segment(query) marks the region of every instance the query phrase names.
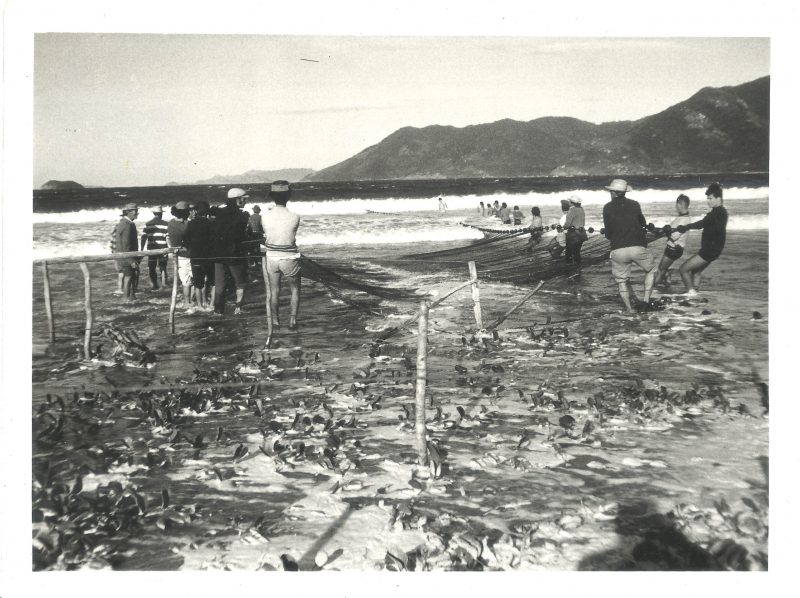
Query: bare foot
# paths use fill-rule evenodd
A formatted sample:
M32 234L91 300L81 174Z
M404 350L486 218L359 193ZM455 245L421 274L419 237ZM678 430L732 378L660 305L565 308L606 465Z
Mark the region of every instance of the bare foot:
M295 318L291 318L290 321L289 326L289 330L296 330L298 326Z

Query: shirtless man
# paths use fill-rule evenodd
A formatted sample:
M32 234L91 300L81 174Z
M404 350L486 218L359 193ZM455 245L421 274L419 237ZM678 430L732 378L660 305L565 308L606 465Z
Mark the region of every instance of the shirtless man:
M291 196L290 184L282 179L272 183L268 196L276 203L263 222L265 238L267 270L271 292L271 310L276 325L280 326L278 307L278 302L281 285L281 280L284 276L288 281L291 293L291 313L289 323L289 330L296 329L300 298L300 254L296 245L296 234L300 221L299 216L285 208Z

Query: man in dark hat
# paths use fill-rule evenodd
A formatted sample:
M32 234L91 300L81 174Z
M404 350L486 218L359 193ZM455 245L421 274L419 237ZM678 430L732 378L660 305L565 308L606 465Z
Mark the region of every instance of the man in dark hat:
M138 248L138 239L136 226L133 222L138 214L138 206L134 203L127 203L122 210L122 216L114 231L114 253L136 252ZM117 270L123 274L123 296L126 301L131 301L135 298L136 282L139 272L139 258L131 257L116 260Z
M183 238L183 245L187 248L192 270L192 283L194 290L194 297L197 308L204 310L211 309L210 293L214 283L214 265L212 260L213 224L207 217L209 209L209 203L201 200L195 204L194 217L188 222Z
M618 284L620 295L628 312L633 312L632 299L636 302L637 299L629 280L631 271L631 265L635 263L645 271L644 292L644 303L649 303L653 285L655 272L654 260L646 248L646 221L642 213L639 203L625 196L631 188L624 179L614 179L605 189L610 193L611 201L604 205L603 211L604 233L611 245L610 257L612 274Z
M171 213L174 217L168 224L167 238L168 246L177 248L184 246L184 236L190 213L189 202L181 200L176 203L171 209ZM181 255L177 255L178 277L182 287L184 306L191 311L192 297L192 279L191 262L189 257Z
M233 188L228 191L225 206L217 210L216 217L213 222L213 243L212 248L214 268L214 314L224 315L226 283L226 274L230 276L235 288L236 302L234 314L241 314L245 290L247 258L246 248L243 244L246 239L246 229L247 221L244 217L242 209L248 196L247 192L240 188Z
M141 238L141 250L155 250L167 248L167 233L168 227L167 222L162 218L163 210L160 206L156 206L152 210L154 217L146 223L143 234ZM163 286L167 287L167 255L152 255L148 257L148 267L152 290L157 290L159 287L159 279Z
M278 301L282 278L287 278L291 293L291 311L289 325L290 330L296 329L300 298L300 262L301 256L296 245L296 234L300 221L299 216L285 208L291 196L291 189L288 181L280 180L272 183L269 196L276 204L265 220L264 226L268 276L271 290L271 311L276 324L280 326L278 307Z

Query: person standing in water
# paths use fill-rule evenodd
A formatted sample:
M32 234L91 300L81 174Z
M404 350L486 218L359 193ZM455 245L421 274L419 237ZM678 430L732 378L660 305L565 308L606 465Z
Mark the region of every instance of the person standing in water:
M531 223L528 228L530 232L530 238L523 251L527 253L532 253L534 247L540 240L543 233L543 224L540 210L538 206L531 207L531 214L532 218Z
M701 275L711 262L715 261L721 254L725 245L728 214L723 205L723 194L721 184L713 183L706 189L706 196L710 210L702 220L686 225L677 226L677 231L681 233L694 229L703 229L700 251L683 263L679 270L682 279L686 288L686 296L696 296L701 282Z
M519 208L519 206L514 206L513 211L513 220L515 225L521 225L524 218L524 214L522 212Z
M565 246L566 244L565 257L566 263L581 264L581 246L588 238L584 229L585 225L585 213L581 205L582 201L579 196L573 195L568 198L570 205L564 222L565 234Z
M134 252L138 251L138 240L136 226L133 222L138 214L138 206L134 203L129 203L124 206L121 219L115 227L114 236L114 249L116 253ZM136 283L139 273L139 258L134 257L116 260L117 270L123 274L123 296L126 301L131 301L135 299Z
M155 250L168 248L167 237L168 223L162 219L163 210L159 205L151 210L154 217L146 223L143 234L141 238L141 250ZM150 255L148 258L148 268L152 291L158 290L160 281L165 288L168 285L167 280L167 255Z
M183 244L188 250L192 273L192 285L194 289L194 299L198 308L206 312L211 306L211 293L214 283L214 267L212 259L213 224L208 219L209 204L201 200L196 203L194 217L188 222L183 238Z
M676 211L678 215L669 225L671 230L667 237L667 241L663 255L658 266L654 281L654 285L658 285L661 283L672 264L683 255L685 244L689 235L688 231L681 233L677 231L677 227L681 225L686 225L690 223L689 212L690 198L684 194L680 194L676 200Z
M478 212L480 213L482 217L485 216L485 206L483 201L479 202Z
M178 201L171 209L171 214L175 217L168 222L167 239L168 246L178 248L183 247L183 238L187 225L190 212L188 201ZM178 277L182 287L184 305L187 309L191 309L192 299L192 282L191 261L189 257L176 255L178 270Z
M212 226L213 231L214 295L214 313L220 315L224 314L226 285L226 274L230 275L235 288L235 315L241 314L245 291L247 256L243 243L246 239L246 231L247 221L242 210L247 197L247 192L240 188L231 188L228 192L225 206L218 209Z
M634 312L632 301L638 301L630 283L631 264L635 263L645 271L644 292L644 301L649 304L655 272L653 259L646 247L646 221L641 211L639 203L625 196L631 188L624 179L614 179L605 189L610 193L611 201L605 204L603 210L604 233L611 246L611 271L618 285L620 295L628 312Z
M289 322L289 330L296 330L300 299L301 267L300 261L301 255L296 245L296 235L300 222L299 216L287 209L286 205L291 197L291 189L289 183L284 180L273 181L268 195L275 203L264 223L267 270L271 292L271 306L272 316L276 325L280 327L279 308L279 295L283 277L287 280L291 294L291 310Z
M559 229L556 236L552 239L547 248L553 258L559 258L566 247L566 231L563 229L566 223L567 215L571 206L569 200L563 199L560 202L562 213L558 223Z
M438 199L438 210L441 212L447 211L448 207L446 203L440 196Z

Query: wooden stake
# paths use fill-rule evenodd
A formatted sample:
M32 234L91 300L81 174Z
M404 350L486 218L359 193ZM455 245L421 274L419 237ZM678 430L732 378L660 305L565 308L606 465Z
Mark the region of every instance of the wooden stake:
M539 290L544 283L544 281L540 281L538 285L534 289L528 293L515 305L511 308L499 318L490 325L486 327L486 330L491 330L497 327L504 321L528 300L534 294Z
M177 254L173 254L174 261L173 264L173 283L171 297L169 316L170 333L175 334L175 313L177 301L177 296L179 280L179 273L178 258ZM187 305L191 298L185 298Z
M427 452L425 401L427 374L427 335L429 304L423 300L420 304L418 335L417 366L416 395L416 447L420 464L426 465L428 461Z
M54 319L53 315L48 266L47 261L42 262L42 269L44 288L44 297L46 314L48 323L49 337L50 344L51 343L55 342Z
M468 263L469 272L472 283L472 290L473 310L478 330L483 329L482 314L480 299L479 283L478 278L476 264L473 260Z
M84 277L85 291L85 304L86 322L84 340L84 358L88 360L91 359L91 339L93 323L93 315L91 303L91 275L88 266L85 262L81 262L80 265Z
M270 349L271 341L273 334L273 321L271 309L271 301L272 291L269 279L267 267L267 259L266 254L262 258L261 262L262 264L262 271L265 287L266 304L267 326L267 339L265 344L265 348Z

